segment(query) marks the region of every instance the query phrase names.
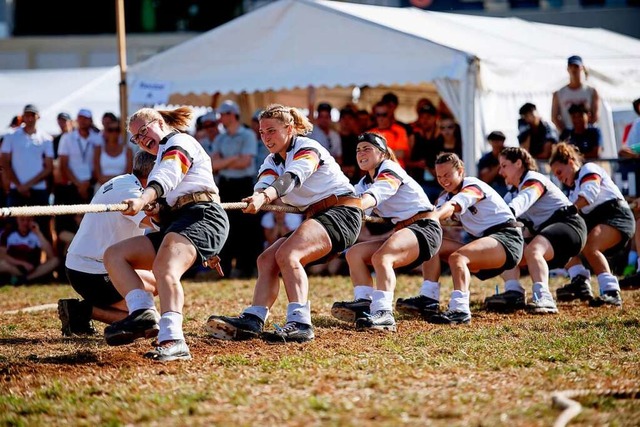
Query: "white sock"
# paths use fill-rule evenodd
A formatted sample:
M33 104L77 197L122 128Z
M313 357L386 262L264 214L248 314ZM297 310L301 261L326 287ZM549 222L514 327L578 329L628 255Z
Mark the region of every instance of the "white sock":
M451 293L451 297L449 305L449 310L467 313L470 313L469 300L470 296L470 292L463 292L459 290L455 290Z
M505 282L505 292L508 291L516 291L525 294L525 290L524 288L517 279L511 279L506 281Z
M145 291L141 289L134 289L125 295L125 300L130 314L137 310L142 309L155 309L154 298L152 293Z
M420 294L435 300L438 301L440 300L440 283L427 280L424 280L421 287Z
M170 340L184 340L184 336L182 328L183 320L182 314L176 312L170 311L162 314L159 324L159 328L160 328L157 339L159 343Z
M355 300L361 299L365 299L372 300L372 295L375 289L371 286L365 285L356 285L354 288L354 296Z
M263 322L264 323L266 323L266 319L268 318L269 313L269 309L268 307L260 306L250 306L243 310L243 313L251 314L260 318Z
M381 310L389 311L393 311L393 305L394 291L387 291L375 290L373 293L373 299L370 308L370 312L374 313Z
M577 275L581 275L587 278L588 282L590 280L591 276L590 271L581 264L580 264L573 266L568 269L568 272L571 279L575 278Z
M299 302L292 302L288 304L287 309L287 315L286 319L287 323L294 321L300 323L307 325L312 325L311 321L310 308L310 301L304 304Z
M599 285L600 293L601 294L606 291L620 291L619 283L616 277L609 273L602 273L597 276Z
M550 292L547 284L540 282L536 282L534 283L533 284L533 290L534 298L540 298L545 297L553 299L553 298Z

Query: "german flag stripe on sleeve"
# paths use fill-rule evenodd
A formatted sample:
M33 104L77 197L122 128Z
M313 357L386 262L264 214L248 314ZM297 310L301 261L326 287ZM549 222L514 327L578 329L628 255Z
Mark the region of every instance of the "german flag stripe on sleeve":
M538 180L532 179L525 181L522 186L522 191L534 191L538 198L542 196L544 194L545 190L543 183Z
M580 182L581 185L586 183L589 182L593 182L593 181L599 185L600 184L602 179L601 176L595 173L589 173L582 177L581 181Z
M473 184L463 188L460 193L479 199L479 200L485 198L484 193L479 186Z
M318 167L320 160L320 155L318 151L314 148L310 147L304 147L295 153L293 157L293 161L299 160L303 160L316 165L316 169Z
M277 172L275 170L271 169L264 169L266 170L262 171L258 177L258 180L260 180L265 177L271 177L269 176L277 177L279 176Z
M178 146L172 146L165 151L162 156L161 162L168 161L177 161L180 165L183 174L186 174L190 168L192 164L193 160L187 151L182 148Z
M375 181L388 183L392 188L396 189L402 184L402 179L394 172L390 170L387 169L380 171L378 175L376 176Z

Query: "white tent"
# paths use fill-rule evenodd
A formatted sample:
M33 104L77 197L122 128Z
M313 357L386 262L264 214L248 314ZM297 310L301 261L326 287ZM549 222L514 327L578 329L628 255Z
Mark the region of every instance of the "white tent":
M0 71L0 131L9 124L13 117L21 114L25 105L34 104L39 108L41 117L38 123L39 128L53 135L60 132L56 119L59 112L66 112L75 119L77 112L82 108L87 108L92 111L95 123L99 124L103 113L109 111L114 112L117 116L120 110L119 101L119 67L97 67L93 68Z
M131 85L158 85L175 94L168 102L173 102L204 94L241 94L252 101L246 104L253 108L275 100L294 99L295 90L310 86L325 88L318 100L331 97L334 90L350 95L352 87L406 88L427 93L435 89L461 123L465 145L463 154L471 173L475 173L475 162L485 148L484 135L495 129L504 130L510 143L515 143L519 107L526 102L534 102L544 118L549 119L552 92L568 82L565 59L574 54L581 55L590 71L588 82L598 88L604 101L601 124L605 138L605 157L616 157L610 105L629 105L632 99L640 95L640 41L601 29L586 29L529 22L514 18L493 18L424 11L416 8L390 8L321 0L279 0L133 66L129 71ZM307 107L306 102L298 98L298 107ZM405 112L412 110L414 104L407 104Z

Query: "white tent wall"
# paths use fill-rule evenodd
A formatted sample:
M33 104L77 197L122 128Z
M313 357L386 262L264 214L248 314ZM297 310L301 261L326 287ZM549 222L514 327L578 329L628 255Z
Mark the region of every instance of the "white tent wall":
M640 95L640 41L601 29L587 29L529 22L514 18L494 18L426 11L414 8L393 8L323 0L278 0L129 68L130 81L169 82L174 94L204 97L209 105L212 93L234 95L251 110L276 100L303 108L307 108L306 89L310 84L319 89L317 100L333 100L336 107L342 106L340 99L349 100L352 87L384 88L434 85L461 125L464 142L463 156L470 174L474 174L480 154L488 148L484 138L490 130L501 129L514 143L517 131L518 109L526 102L534 102L543 118L550 120L551 94L569 81L565 62L570 55L581 55L590 71L588 82L598 88L604 103L600 124L605 142L605 156L615 157L616 149L608 106L631 105L632 100ZM415 104L405 104L401 98L401 119L413 109Z
M62 69L7 71L0 71L0 127L8 126L12 117L22 114L24 106L28 104L35 104L40 110L39 128L53 135L61 132L57 123L57 115L61 112L67 112L74 118L80 108L87 108L92 111L95 123L99 124L103 112L110 111L119 114L119 67L96 67L94 68Z

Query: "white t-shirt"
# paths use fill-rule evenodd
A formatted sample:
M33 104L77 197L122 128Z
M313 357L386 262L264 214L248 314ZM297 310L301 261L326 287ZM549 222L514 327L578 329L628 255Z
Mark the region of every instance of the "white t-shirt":
M44 158L54 158L52 138L49 134L38 130L31 135L25 132L22 127L14 132L6 135L3 141L1 149L2 153L11 153L12 168L16 176L21 183L25 183L40 173L44 169L43 164ZM42 180L34 185L33 189L41 190L46 189L46 181ZM16 188L15 184L12 181L11 188Z
M69 168L79 181L87 181L91 179L93 170L94 147L102 145L103 139L99 132L90 131L88 138L83 138L79 133L77 129L73 131L63 134L60 140L58 151L58 156L68 156L68 162Z
M78 230L69 247L65 265L69 269L92 274L107 274L103 262L103 254L108 247L125 239L145 234L145 229L139 226L146 214L142 211L134 216L124 215L120 212L85 213ZM143 189L135 175L127 174L115 177L101 186L92 199L91 204L115 204L129 198L137 198L141 196Z

